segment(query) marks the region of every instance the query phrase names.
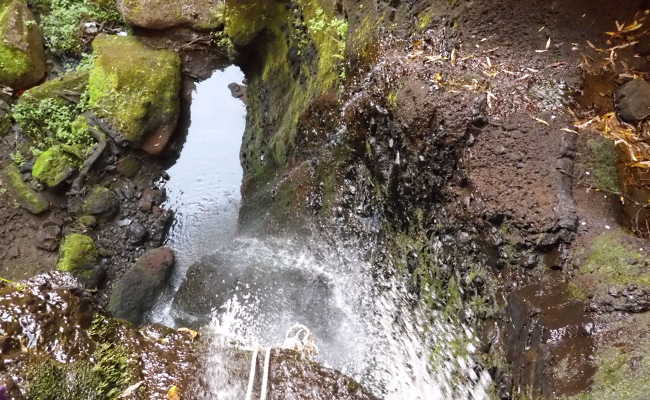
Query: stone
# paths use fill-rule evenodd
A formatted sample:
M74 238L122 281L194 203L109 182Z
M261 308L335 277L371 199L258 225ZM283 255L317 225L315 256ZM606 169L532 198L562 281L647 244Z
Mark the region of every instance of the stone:
M118 0L118 7L124 19L128 24L146 29L161 30L179 26L186 26L198 30L210 30L223 26L224 0L191 0L172 2L165 0Z
M0 84L17 89L22 89L32 86L42 80L45 75L46 69L43 42L35 19L24 0L16 0L10 1L4 0L0 5Z
M128 155L118 160L117 165L117 172L124 177L131 178L137 175L141 167L141 163L136 157L131 155Z
M641 121L650 116L650 83L644 80L639 79L635 79L621 86L616 92L615 96L616 108L621 119L629 123L635 123Z
M49 203L42 194L32 189L23 179L17 167L13 163L9 163L3 170L2 178L8 186L9 190L21 207L33 214L40 214L48 210L50 207Z
M151 250L146 253L137 260L134 266L123 275L113 286L108 308L115 317L121 318L137 324L141 323L145 313L149 311L166 285L175 261L174 253L171 249L163 247Z
M143 225L138 222L133 222L135 223L130 224L128 230L128 237L129 243L133 245L137 245L143 243L146 238L148 234L146 229Z
M88 87L89 108L108 125L112 128L108 133L114 135L115 140L139 146L149 154L156 155L163 151L176 128L180 110L181 64L180 57L175 52L168 50L156 50L149 48L131 36L116 36L100 35L92 42L94 61L90 71Z
M86 235L76 233L72 233L65 236L59 248L59 259L57 263L57 270L64 272L69 272L80 278L87 279L92 279L96 273L96 265L98 257L98 251L93 239Z
M32 174L35 179L45 184L49 187L54 187L58 186L70 177L76 171L79 161L72 153L67 150L65 145L54 145L42 153L37 157L32 170Z
M141 211L146 212L150 212L153 208L155 206L159 205L165 199L163 194L160 190L148 188L143 191L140 199L138 203L138 207Z
M9 131L11 127L11 123L10 112L11 111L10 107L4 100L0 99L0 137L5 136Z
M87 214L97 216L113 216L119 207L118 199L113 191L103 186L94 186L85 199L82 208L84 213Z
M36 247L40 249L52 252L56 251L57 247L58 247L61 233L61 221L56 221L50 220L43 223L39 229L36 235Z

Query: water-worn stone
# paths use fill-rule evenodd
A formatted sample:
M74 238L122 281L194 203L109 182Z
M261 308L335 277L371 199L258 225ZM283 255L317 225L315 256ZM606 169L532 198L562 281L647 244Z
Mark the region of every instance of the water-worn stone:
M143 243L146 238L148 233L145 227L141 223L137 222L133 222L133 223L129 225L128 232L128 239L130 244L137 245Z
M83 206L83 212L86 214L108 216L112 215L117 211L119 204L115 193L111 190L102 186L94 186L91 190L87 197L85 198Z
M46 73L43 43L36 21L24 0L5 0L0 3L0 84L20 89L34 85L43 78Z
M160 292L164 289L175 261L173 251L168 248L157 248L149 251L137 260L134 266L120 279L114 284L108 308L113 315L137 324L141 323L144 315L154 304Z
M148 212L152 210L154 206L159 205L164 199L164 194L160 190L148 188L143 191L140 199L138 203L138 207L141 211Z
M58 246L61 233L61 221L55 220L48 220L42 224L38 231L36 239L36 247L48 251L52 252L56 250Z
M224 0L196 0L172 2L165 0L118 0L118 7L126 22L134 26L150 29L161 30L179 26L187 26L199 30L206 30L216 28L223 24Z
M10 163L3 170L2 179L8 186L10 191L20 206L33 214L40 214L48 210L50 207L49 203L45 197L40 193L32 189L23 179L18 169L14 164Z
M88 87L90 109L112 128L108 133L113 134L115 139L121 142L125 141L142 147L148 154L160 154L176 129L180 107L179 95L181 80L181 58L174 52L167 50L152 50L133 37L99 35L93 42L94 58L93 66L90 72Z
M641 121L650 116L650 83L644 80L639 79L635 79L621 86L616 92L616 105L620 118L627 122L632 123Z
M117 161L116 169L119 174L128 178L131 178L137 175L141 167L141 163L136 157L131 155L128 155Z

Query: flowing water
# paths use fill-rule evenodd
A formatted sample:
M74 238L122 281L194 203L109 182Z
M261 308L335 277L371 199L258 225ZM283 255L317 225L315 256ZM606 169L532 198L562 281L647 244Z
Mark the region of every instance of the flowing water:
M214 281L214 295L220 298L204 331L211 344L206 360L202 399L244 400L247 378L247 363L230 350L233 346L242 349L296 345L286 333L299 327L306 327L313 336L304 350L322 364L336 369L354 378L383 400L483 399L490 375L479 370L472 361L474 335L466 327L448 325L431 312L423 312L407 292L405 280L395 277L388 279L372 279L371 263L362 258L361 254L371 254L375 244L326 244L316 239L299 243L283 239L255 239L237 236L237 216L241 170L238 157L244 125L245 108L240 101L230 97L227 84L243 80L240 70L232 67L199 84L192 105L192 123L186 144L179 160L169 171L171 178L167 185L171 207L176 210L177 220L170 233L168 245L176 251L178 263L169 293L164 296L150 317L154 321L174 326L173 299L190 265L200 260L214 264L215 271L224 278ZM465 345L462 357L451 352L452 345L461 336ZM432 369L432 360L438 360L438 368Z

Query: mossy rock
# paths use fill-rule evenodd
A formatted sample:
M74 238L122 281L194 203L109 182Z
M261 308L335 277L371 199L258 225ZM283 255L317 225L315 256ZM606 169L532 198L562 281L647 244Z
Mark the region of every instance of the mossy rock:
M93 268L98 258L98 251L94 241L90 236L74 233L66 236L60 246L59 259L57 265L58 270L72 273L80 277L89 278L94 274Z
M50 98L75 95L80 96L86 88L88 83L88 71L74 71L65 74L59 77L45 82L26 91L20 98L18 103L31 103Z
M166 0L118 0L118 7L125 21L131 25L148 29L161 30L179 26L187 26L199 30L205 30L217 28L223 24L224 0L211 1L207 0L193 0L173 2Z
M245 0L225 0L226 5L224 14L225 32L235 45L242 47L248 44L265 28L269 25L277 7L277 3L273 1Z
M144 150L152 154L160 153L175 130L178 119L180 103L181 63L179 56L174 52L166 50L152 50L133 37L99 35L93 42L94 60L90 73L88 89L90 109L112 126L120 134L118 139L141 145Z
M132 155L128 155L118 160L117 165L117 172L124 177L131 178L137 175L141 167L141 164L137 157Z
M0 5L0 84L20 89L34 85L44 77L46 71L43 44L39 30L32 14L24 0L1 0Z
M23 180L19 170L14 164L8 164L3 171L3 178L19 205L28 211L33 214L41 214L49 209L49 203L42 194L35 191Z
M117 210L118 202L114 192L106 187L100 186L94 186L91 190L87 197L85 198L83 206L83 213L91 215L100 215L109 216L114 214Z
M59 145L55 145L42 153L37 157L32 170L32 174L34 178L50 187L55 187L59 185L71 176L76 171L79 161L70 149L71 146Z

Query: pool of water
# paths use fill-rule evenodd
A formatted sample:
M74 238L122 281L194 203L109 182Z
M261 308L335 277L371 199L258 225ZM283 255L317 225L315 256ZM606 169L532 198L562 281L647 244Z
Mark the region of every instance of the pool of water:
M150 316L151 321L173 326L174 322L169 315L169 308L173 294L181 283L189 266L206 255L213 253L219 244L229 242L236 235L242 173L239 155L245 124L246 108L243 102L232 97L228 85L233 82L240 83L245 77L239 68L234 66L221 71L215 71L210 78L198 84L192 97L190 123L187 138L178 160L168 171L170 178L166 185L168 199L166 207L175 211L175 221L169 232L167 243L175 252L177 261L169 292L165 294Z

